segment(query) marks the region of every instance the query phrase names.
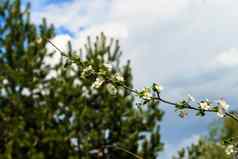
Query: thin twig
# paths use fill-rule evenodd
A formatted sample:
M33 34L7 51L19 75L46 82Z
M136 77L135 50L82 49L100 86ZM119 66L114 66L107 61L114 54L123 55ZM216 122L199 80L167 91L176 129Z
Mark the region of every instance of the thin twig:
M144 159L142 157L124 148L120 146L116 145L108 145L105 147L111 147L117 149L118 149L131 155L138 159Z
M60 52L62 56L66 56L67 58L67 55L63 52L65 51L63 51L52 42L49 40L48 41L56 50Z

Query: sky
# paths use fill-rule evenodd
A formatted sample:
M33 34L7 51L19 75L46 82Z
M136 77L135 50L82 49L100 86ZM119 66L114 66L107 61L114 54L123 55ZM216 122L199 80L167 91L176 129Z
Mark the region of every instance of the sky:
M222 97L228 101L232 109L236 109L238 101L238 82L237 78L238 68L238 2L237 0L43 0L39 1L33 0L24 0L32 3L32 21L39 24L44 16L49 22L54 24L57 30L57 36L53 39L56 45L64 49L67 41L71 40L74 48L79 49L83 44L88 35L95 36L103 31L107 36L119 39L123 53L122 61L131 60L135 88L142 88L149 85L153 82L159 82L165 89L160 95L167 99L175 101L184 98L189 94L195 96L198 101L207 98L211 100L216 100ZM208 128L211 123L222 121L214 114L210 114L203 118L197 117L191 112L187 118L183 119L179 118L172 108L164 104L159 105L165 112L161 127L162 140L165 144L165 149L160 158L169 159L181 146L185 146L197 141L200 135L204 135L208 133Z

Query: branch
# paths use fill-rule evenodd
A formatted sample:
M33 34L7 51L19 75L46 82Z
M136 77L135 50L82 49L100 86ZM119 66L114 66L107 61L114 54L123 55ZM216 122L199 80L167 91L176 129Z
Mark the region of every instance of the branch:
M156 91L155 91L157 95L157 97L153 96L152 99L157 100L170 105L177 107L182 106L178 104L161 98L160 96L160 92ZM205 110L200 108L194 107L191 105L187 103L187 107L184 107L187 109L200 111L209 112L218 112L213 109L211 109ZM134 93L135 93L138 97L140 92L123 84L120 83L120 85L118 85ZM70 57L65 54L65 53L52 42L49 39L48 42L57 50L61 53L61 55L69 58ZM237 121L238 123L238 119L237 116L233 115L232 113L226 112L225 111L225 115L228 116L233 119ZM114 82L110 79L106 79L109 81L113 83ZM75 60L71 58L70 58L71 60Z

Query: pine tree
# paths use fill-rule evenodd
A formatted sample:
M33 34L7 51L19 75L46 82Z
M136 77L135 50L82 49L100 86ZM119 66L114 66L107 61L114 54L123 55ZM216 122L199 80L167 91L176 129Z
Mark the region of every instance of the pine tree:
M50 58L60 52L49 52L47 49L48 40L55 36L54 27L47 24L45 18L39 26L32 23L30 17L30 4L23 11L20 0L8 1L10 0L2 0L0 4L0 128L1 132L0 137L0 158L9 159L20 159L24 158L41 159L47 158L60 159L70 158L68 159L112 158L114 159L131 158L135 157L122 150L125 149L138 155L146 159L156 158L158 152L162 150L163 146L160 139L159 128L159 122L162 118L163 114L159 108L157 103L152 103L147 105L146 109L140 110L136 108L133 96L129 91L122 88L117 88L116 92L112 93L108 85L104 85L98 89L93 89L91 81L81 77L83 69L80 65L72 64L62 56L58 64L54 65L47 63L45 59ZM123 76L128 87L132 87L132 79L131 70L129 62L123 66L119 63L121 54L118 41L108 41L106 37L102 34L93 43L89 37L80 60L91 65L96 69L100 69L105 63L109 63L113 64L113 72L120 72ZM69 42L67 56L71 57L79 53L72 49Z

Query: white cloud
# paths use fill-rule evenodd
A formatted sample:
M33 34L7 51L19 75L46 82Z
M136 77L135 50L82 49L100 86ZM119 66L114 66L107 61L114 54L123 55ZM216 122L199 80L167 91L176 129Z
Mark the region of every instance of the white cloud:
M102 20L97 16L101 16L101 19L105 14L105 9L107 5L107 0L100 0L84 1L75 0L71 1L62 3L52 3L49 5L39 9L33 12L33 18L35 22L39 23L41 22L41 18L46 17L49 22L54 24L57 27L64 27L75 33L79 32L80 31L80 27L84 26L88 26L90 24L95 23L98 19Z
M145 17L149 18L152 17L157 17L155 18L161 17L176 16L179 12L180 11L186 7L189 1L187 0L152 0L148 1L144 0L139 1L137 0L116 0L112 1L112 7L111 11L113 16L117 18L119 17L126 18L134 18L138 19L143 20L148 22L147 19L141 19Z
M47 18L47 19L50 23L54 23L54 25L58 27L62 26L66 26L71 30L75 31L75 32L80 28L78 28L80 24L79 21L80 21L77 17L79 16L79 12L81 9L81 5L77 1L73 1L73 3L69 3L57 4L51 4L34 12L33 13L33 20L38 23L40 23L42 18Z
M106 23L98 25L93 26L88 28L85 32L80 33L80 37L78 38L84 37L88 35L92 35L93 36L98 35L102 32L103 32L108 36L116 38L124 39L128 37L128 32L127 28L124 24L115 22L110 22L112 23Z
M75 49L79 50L77 49L83 48L83 46L86 42L87 41L87 37L89 36L93 39L95 40L95 36L98 36L102 32L107 36L105 37L117 39L126 40L129 35L128 31L125 25L119 23L113 22L110 23L108 23L97 25L92 26L81 32L77 33L72 41L72 44L74 48Z
M238 49L236 48L231 48L227 50L226 50L218 55L215 59L216 63L218 64L216 65L220 65L224 67L225 66L237 66L238 64Z
M33 12L33 18L35 22L40 23L42 17L46 17L49 22L54 24L57 27L64 27L68 29L73 32L76 37L80 34L80 28L85 28L82 34L93 34L104 31L104 32L108 32L113 36L119 37L124 37L128 35L128 30L131 29L142 28L146 28L150 25L155 22L160 18L174 16L178 14L181 10L187 6L189 0L152 0L149 2L145 0L140 1L134 0L116 0L112 1L106 0L102 0L82 1L74 0L71 2L59 3L51 4L43 8ZM77 38L74 40L78 40Z

